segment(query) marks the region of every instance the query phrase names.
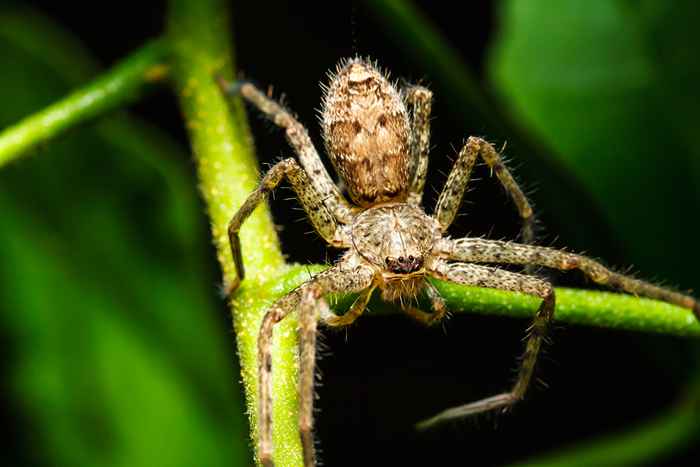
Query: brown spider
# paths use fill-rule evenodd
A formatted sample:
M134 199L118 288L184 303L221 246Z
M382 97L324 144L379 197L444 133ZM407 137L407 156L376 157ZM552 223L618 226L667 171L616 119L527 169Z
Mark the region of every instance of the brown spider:
M434 215L427 215L421 205L428 161L432 91L417 85L398 90L371 61L357 58L341 61L325 92L321 117L326 150L340 177L345 181L352 204L345 199L329 175L304 128L286 109L248 82L219 83L228 94L240 94L286 132L287 139L300 160L288 158L273 166L229 223L229 238L239 279L228 287L233 292L244 276L238 231L246 218L285 177L289 181L317 232L332 246L347 250L333 267L321 272L273 304L262 320L258 342L259 388L259 460L263 465L272 466L272 373L271 343L274 326L296 309L299 319L299 426L306 467L315 464L313 433L313 392L317 322L330 326L347 326L362 314L374 290L378 287L384 300L399 302L406 313L427 325L439 321L446 313L444 301L426 277L469 285L526 293L543 299L530 329L516 382L510 391L445 411L424 422L421 426L501 408L505 409L523 398L532 377L539 350L554 312L555 296L552 285L543 279L479 264L486 263L540 266L562 270L578 269L597 283L689 308L700 318L700 303L691 297L617 273L586 257L546 247L532 246L532 211L529 203L492 145L480 138L470 137L462 148L438 200ZM475 162L481 156L513 199L523 221L523 244L475 238L451 239L445 235L456 215ZM360 293L348 312L340 316L333 313L324 297L332 293ZM404 304L421 292L425 292L433 305L431 314Z

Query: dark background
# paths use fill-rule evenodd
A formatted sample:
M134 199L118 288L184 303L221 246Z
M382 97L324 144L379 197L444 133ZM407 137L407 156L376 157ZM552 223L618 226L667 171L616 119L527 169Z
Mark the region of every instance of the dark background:
M460 422L425 433L414 433L412 424L441 410L502 391L512 381L527 322L466 314L453 317L441 327L426 329L401 316L368 316L344 332L324 332L316 432L324 465L356 465L360 463L500 465L521 460L581 441L624 430L668 409L683 395L697 349L691 342L678 338L572 326L557 326L538 374L550 388L534 388L525 402L508 415ZM505 139L470 114L470 109L455 109L451 93L411 52L409 45L399 39L366 4L340 4L244 2L236 6L233 19L237 67L244 75L285 95L287 104L308 127L318 148L323 148L316 115L320 100L319 83L340 58L357 54L372 56L396 76L429 84L435 91L431 168L426 191L426 205L431 208L460 145L468 135L487 136L499 147ZM506 153L536 206L540 223L539 242L585 252L614 265L639 264L588 188L560 163L548 158L548 142L542 142L543 154L524 154L509 143ZM33 2L33 6L73 33L104 66L111 65L163 30L165 7L161 2L90 4ZM465 14L432 2L417 3L490 93L491 89L487 75L487 58L498 31L498 6L490 2L473 2ZM519 229L517 214L501 188L484 167L479 167L453 234L485 235L490 238L515 238ZM314 263L332 260L335 254L309 233L311 228L286 189L273 204L273 213L281 231L283 249L291 262ZM3 401L6 420L3 441L6 464L48 464L27 433L32 424L10 398ZM132 112L166 132L186 148L187 142L175 99L164 89L134 104ZM251 112L251 124L262 168L290 153L281 134ZM683 288L700 287L698 281L678 273L646 268L639 271L642 277L665 278ZM674 453L661 462L690 466L700 453L697 448ZM592 287L579 275L549 275L561 285ZM544 198L542 187L554 184L569 187L556 199ZM224 332L232 327L222 301L215 314ZM208 277L217 278L218 269L212 248L207 255ZM688 213L688 235L697 227L697 212ZM189 171L194 185L193 164L187 159L176 161ZM574 209L578 225L563 222ZM228 348L231 360L236 358L232 341ZM656 213L650 212L646 222L655 223ZM199 221L201 232L207 230L204 216ZM498 112L510 112L504 102Z

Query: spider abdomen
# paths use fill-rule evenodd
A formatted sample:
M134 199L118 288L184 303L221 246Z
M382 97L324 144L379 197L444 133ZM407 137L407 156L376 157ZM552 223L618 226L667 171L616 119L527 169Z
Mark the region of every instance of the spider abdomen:
M356 58L343 63L332 78L323 103L322 117L323 131L329 156L338 173L346 183L350 197L359 205L364 207L388 201L402 201L406 198L409 183L410 131L408 112L399 92L371 62Z

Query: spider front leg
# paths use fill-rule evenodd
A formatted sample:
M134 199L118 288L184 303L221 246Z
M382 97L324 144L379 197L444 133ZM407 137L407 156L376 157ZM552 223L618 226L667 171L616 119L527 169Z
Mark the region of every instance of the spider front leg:
M341 260L339 264L317 275L309 281L280 299L270 308L263 318L258 339L259 391L259 439L258 454L260 462L266 467L273 466L272 421L272 339L274 326L295 309L299 309L299 431L303 449L304 465L310 467L315 466L315 449L313 439L313 411L314 389L315 353L317 320L329 316L331 312L324 297L328 294L341 292L345 293L362 292L372 287L375 272L370 268L362 266L348 267Z
M561 270L569 270L578 269L596 283L621 290L634 295L642 296L663 301L692 310L696 317L700 320L700 302L695 298L612 271L598 262L587 257L551 248L534 246L501 241L469 238L454 240L443 240L443 244L440 248L446 256L452 259L469 262L512 264L541 266Z
M516 206L522 221L521 235L524 243L532 243L534 238L533 225L533 211L527 198L515 180L502 161L501 157L492 145L483 139L472 136L468 138L467 142L461 150L437 203L435 215L443 231L446 231L453 221L458 211L475 162L480 156L497 176L501 184L508 192Z
M347 223L351 221L353 209L340 192L327 171L305 128L290 112L277 102L273 100L251 83L247 82L227 82L222 79L218 79L219 85L227 95L240 95L257 108L276 125L284 129L289 143L296 153L303 168L311 176L310 183L328 209L340 222Z
M272 347L273 327L297 307L301 298L301 289L296 289L274 303L266 313L262 321L258 337L258 391L259 395L258 410L259 439L258 450L258 459L263 466L270 467L274 465L272 458L273 447L272 442L272 408L273 404L272 395Z
M330 244L338 246L341 242L337 234L337 225L336 220L324 203L324 199L311 182L307 174L292 157L275 164L263 178L258 188L251 193L229 223L228 230L230 245L236 270L236 277L232 283L226 285L227 296L237 289L245 274L240 245L239 232L241 225L261 201L286 177L290 183L303 207L317 232Z
M422 199L428 167L430 136L430 119L432 103L432 92L425 87L414 85L406 88L403 92L405 100L410 110L411 118L411 171L412 177L409 190L408 202L413 204L420 205Z
M539 352L550 322L553 318L555 306L555 296L553 287L547 282L537 278L489 267L464 263L449 263L445 261L438 261L431 272L433 276L443 280L469 285L524 293L541 298L542 302L530 327L525 351L522 357L516 382L510 391L461 406L445 410L437 415L416 425L420 430L448 420L472 415L501 408L506 409L524 397L533 375Z

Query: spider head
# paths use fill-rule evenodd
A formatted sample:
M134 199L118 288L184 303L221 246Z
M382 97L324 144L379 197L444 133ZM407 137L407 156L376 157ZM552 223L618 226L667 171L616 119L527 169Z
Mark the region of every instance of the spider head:
M326 149L336 170L346 183L350 197L357 204L364 207L387 201L400 201L405 199L409 183L409 121L407 109L396 87L368 60L356 58L341 62L326 89L321 117Z
M421 269L423 265L423 258L420 256L409 255L407 256L398 256L398 258L389 256L385 258L386 269L395 274L409 274L417 271Z

